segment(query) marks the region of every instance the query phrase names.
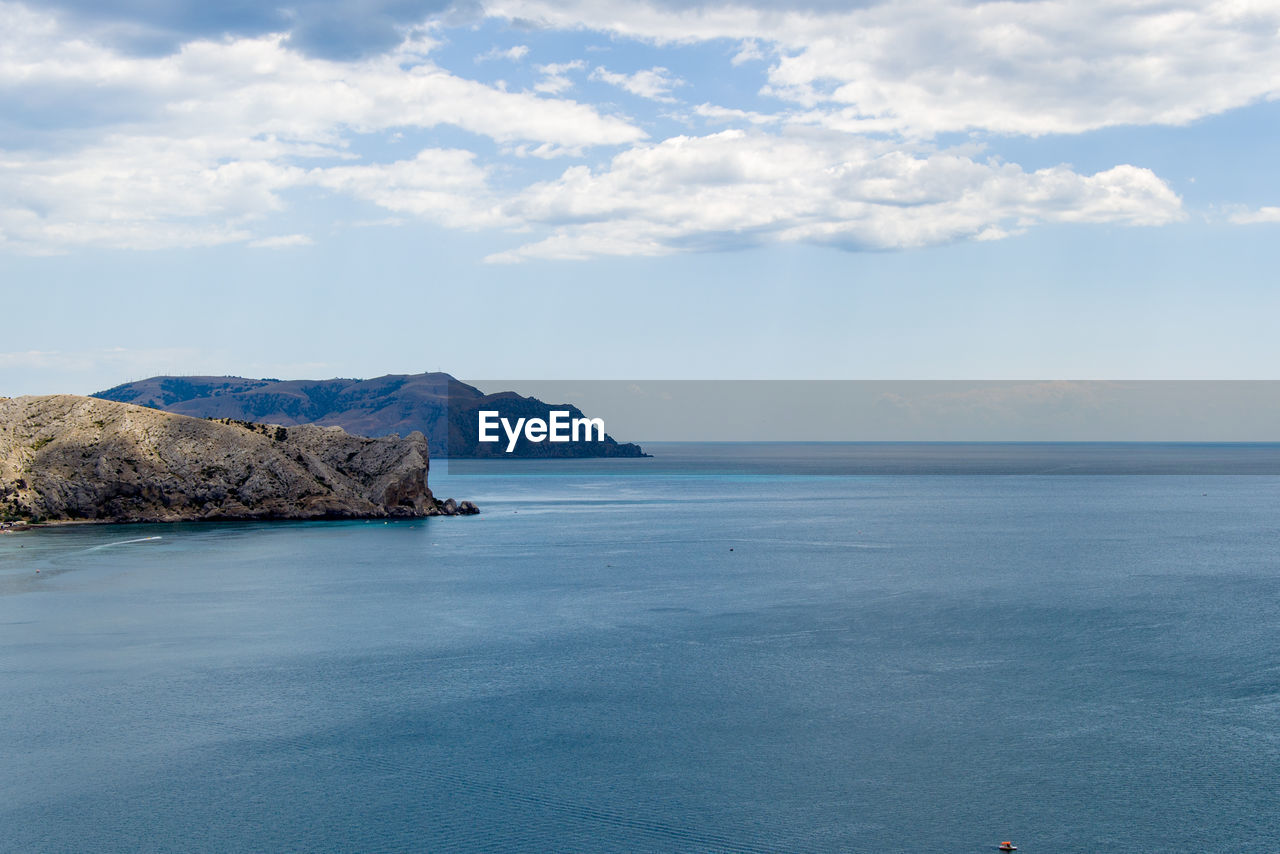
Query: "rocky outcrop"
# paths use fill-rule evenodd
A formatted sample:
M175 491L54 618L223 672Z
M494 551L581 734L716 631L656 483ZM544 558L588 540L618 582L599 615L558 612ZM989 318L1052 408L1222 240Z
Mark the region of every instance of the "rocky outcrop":
M473 515L479 513L479 509L474 503L467 501L455 502L454 498L450 498L438 503L438 508L441 514L450 516L459 515Z
M422 433L369 439L350 435L338 427L266 425L228 419L204 420L128 404L68 395L0 399L0 517L45 520L83 519L122 522L236 519L283 519L412 517L463 513L462 505L436 501L427 485L428 445Z

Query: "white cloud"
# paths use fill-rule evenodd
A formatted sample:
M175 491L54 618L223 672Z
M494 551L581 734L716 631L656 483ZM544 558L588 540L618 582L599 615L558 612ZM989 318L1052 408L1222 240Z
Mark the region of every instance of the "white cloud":
M278 249L314 245L314 240L306 234L286 234L267 237L250 241L248 245L253 248Z
M1280 207L1272 206L1264 206L1254 210L1239 210L1232 213L1229 217L1230 222L1237 224L1280 223Z
M686 84L683 80L673 77L665 67L657 67L628 74L612 72L603 67L596 67L590 75L591 79L601 81L620 88L637 96L663 102L671 102L675 100L671 95L672 89Z
M320 181L300 162L353 158L347 147L351 135L451 125L511 146L526 145L544 157L579 152L587 146L624 144L644 138L644 133L627 121L572 101L501 89L455 76L426 57L435 42L418 34L387 55L346 63L310 58L288 47L286 36L190 42L168 57L133 57L65 32L55 18L17 4L0 2L0 95L38 104L42 91L81 93L64 114L92 106L101 91L129 105L99 126L72 127L52 153L35 146L0 152L0 249L40 253L87 245L142 249L208 245L253 239L251 223L286 208L283 192ZM340 171L331 183L350 179Z
M909 153L887 142L827 135L781 137L733 130L702 137L679 137L624 151L601 172L572 166L559 179L531 186L503 208L512 219L550 228L545 239L493 256L490 260L507 262L530 258L583 258L601 255L651 255L796 242L856 249L905 249L964 239L994 239L1040 223L1081 222L1157 225L1183 217L1179 198L1149 170L1126 165L1085 176L1060 166L1028 173L1012 163L980 162L957 152Z
M339 63L310 59L287 49L279 38L229 43L199 43L185 47L179 56L191 55L178 71L185 80L193 80L192 68L216 69L220 78L211 86L167 107L176 113L201 115L205 124L238 127L252 135L276 134L283 139L336 140L343 131L371 132L408 126L426 128L447 124L502 142L535 141L567 146L612 145L637 141L644 134L623 120L602 115L590 106L501 89L454 75L430 62L412 42L390 55L355 63Z
M531 22L543 28L563 30L588 29L664 44L687 44L724 38L739 40L759 39L773 41L775 36L767 32L766 23L780 23L790 18L790 13L761 11L742 4L683 5L675 6L637 0L602 2L598 0L487 0L482 4L487 15L514 21Z
M764 60L766 56L758 41L754 39L748 39L742 42L737 53L732 57L731 62L734 66L740 65L747 62Z
M300 180L304 171L271 158L281 147L271 143L235 145L212 140L167 138L159 136L112 135L99 143L68 154L50 156L35 152L4 155L0 168L0 246L21 251L55 251L66 246L91 245L136 249L213 245L244 240L252 236L245 224L283 207L278 193Z
M757 112L730 108L704 103L694 108L695 114L712 121L724 122L745 121L755 125L773 124L782 120L783 116L765 114Z
M528 55L530 48L523 44L504 49L495 46L488 51L476 57L476 62L481 62L493 60L505 60L514 62L518 62Z
M574 83L566 73L570 71L579 71L585 69L586 63L582 60L575 60L570 62L545 64L536 66L536 70L544 76L534 87L534 90L541 93L557 95L573 87Z
M752 45L770 44L780 57L769 69L766 92L809 109L806 121L848 131L890 131L916 136L971 129L1020 134L1074 133L1121 124L1181 124L1280 94L1280 4L1258 0L996 0L970 3L941 0L897 0L854 10L826 11L754 8L750 4L672 7L651 2L601 3L583 0L495 0L485 6L490 15L534 20L559 29L585 28L664 44L733 39ZM752 59L760 49L754 46L738 56Z
M476 227L502 224L508 222L498 211L487 184L487 171L475 163L475 154L462 150L425 149L413 159L386 164L351 165L312 170L307 179L309 183L371 202L393 212L410 214L455 227Z
M69 32L53 16L0 0L0 96L38 104L43 93L75 93L81 105L114 98L127 105L68 129L54 149L32 145L0 152L0 250L48 253L85 245L143 249L241 242L261 249L304 245L308 238L275 221L304 193L329 192L452 227L502 229L540 235L493 260L665 253L792 242L875 249L908 248L964 239L999 240L1044 223L1075 222L1156 225L1182 218L1181 202L1168 185L1147 169L1125 164L1084 176L1064 166L1030 172L962 148L936 151L920 140L941 131L974 128L1003 132L1077 131L1119 122L1185 121L1280 91L1280 50L1274 50L1280 11L1269 4L1162 1L973 3L909 0L832 13L729 6L678 9L641 2L614 6L580 1L498 0L488 11L571 30L586 27L663 44L730 39L740 47L725 65L769 58L768 88L790 105L774 114L701 103L694 115L752 128L649 142L637 122L561 97L589 67L583 59L534 66L541 79L523 93L457 76L434 62L435 41L420 28L390 53L347 62L311 58L289 47L288 34L188 43L166 57L133 57ZM392 162L366 162L352 151L364 134L392 141L444 124L493 141L470 149L414 146L418 153ZM647 99L669 103L677 86L696 88L660 65L625 75L598 65L589 76ZM552 180L500 191L524 170L512 157L579 157L592 146L610 146L610 162L572 166ZM1233 215L1233 222L1270 221L1275 207ZM519 44L492 57L523 61L528 47Z

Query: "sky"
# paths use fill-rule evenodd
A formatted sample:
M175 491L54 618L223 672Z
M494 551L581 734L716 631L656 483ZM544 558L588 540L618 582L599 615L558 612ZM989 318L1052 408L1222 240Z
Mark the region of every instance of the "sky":
M1280 1L1070 0L683 3L562 0L297 0L289 4L179 0L0 0L0 395L93 391L160 373L321 379L444 370L457 376L547 379L1110 379L1278 379L1280 176L1274 157L1280 122Z

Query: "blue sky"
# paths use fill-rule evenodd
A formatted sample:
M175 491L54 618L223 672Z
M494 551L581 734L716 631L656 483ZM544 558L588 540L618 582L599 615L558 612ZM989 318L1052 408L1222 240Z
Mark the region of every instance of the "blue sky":
M464 377L785 379L1275 379L1280 181L1273 150L1280 128L1280 3L1270 2L766 2L716 4L305 0L288 4L60 0L38 4L0 2L0 394L88 392L161 372L291 377L363 376L440 369Z

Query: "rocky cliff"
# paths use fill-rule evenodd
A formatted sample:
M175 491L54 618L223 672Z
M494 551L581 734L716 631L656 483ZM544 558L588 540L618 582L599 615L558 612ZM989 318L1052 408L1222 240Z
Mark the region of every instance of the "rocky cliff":
M408 517L475 512L471 503L437 502L427 485L428 445L422 433L373 439L353 436L337 427L304 426L284 427L228 420L205 420L118 402L67 395L0 399L0 517L53 520L86 519L123 522L234 519L294 519L356 517Z

